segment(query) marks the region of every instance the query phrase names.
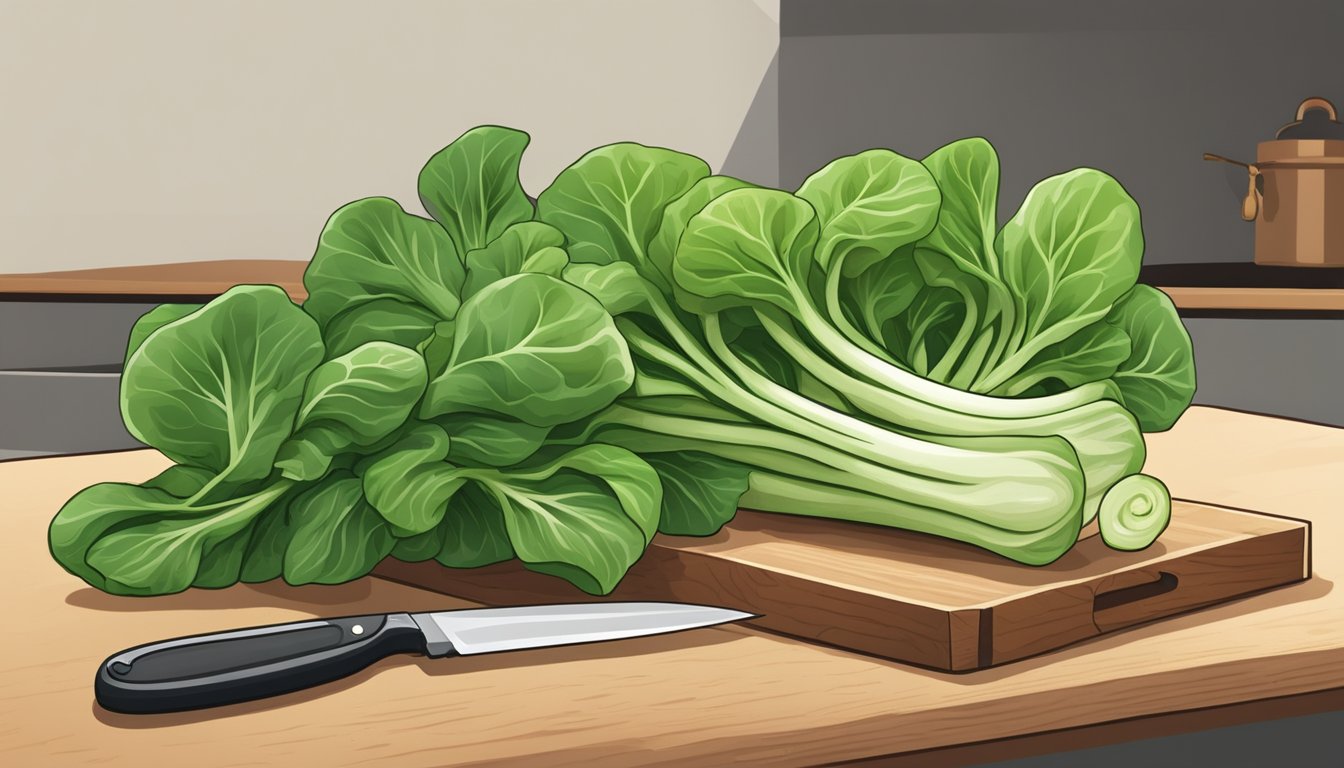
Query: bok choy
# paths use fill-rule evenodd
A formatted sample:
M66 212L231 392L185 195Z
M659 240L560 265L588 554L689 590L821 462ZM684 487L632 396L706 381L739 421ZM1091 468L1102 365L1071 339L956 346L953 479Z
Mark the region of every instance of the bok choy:
M143 484L100 483L73 496L50 525L51 552L66 569L109 593L144 595L280 578L292 583L340 583L366 574L386 557L468 568L511 559L597 594L611 591L657 533L709 536L744 508L889 526L956 539L1028 565L1058 559L1094 521L1107 545L1121 549L1146 548L1168 523L1171 499L1161 481L1143 474L1144 432L1168 429L1191 402L1195 384L1191 343L1169 299L1136 281L1144 244L1138 208L1115 178L1084 168L1040 181L1004 227L997 228L998 157L983 139L957 140L920 161L880 148L837 159L788 192L717 174L693 155L626 142L595 149L561 172L533 204L517 178L527 134L488 125L468 132L432 158L418 177L425 218L384 197L355 201L332 214L304 277L309 296L300 307L274 286L239 286L204 306L166 305L147 313L131 331L120 400L128 430L177 463Z

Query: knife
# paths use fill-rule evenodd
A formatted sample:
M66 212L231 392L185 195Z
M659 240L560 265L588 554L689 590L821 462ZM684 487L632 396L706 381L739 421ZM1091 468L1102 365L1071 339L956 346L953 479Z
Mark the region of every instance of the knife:
M303 621L185 637L135 647L109 657L99 667L95 681L95 696L101 707L114 712L144 714L188 710L246 701L294 691L344 678L391 654L420 654L434 658L607 641L700 628L755 617L749 613L707 606L658 602L612 602L489 608L419 613L395 613Z

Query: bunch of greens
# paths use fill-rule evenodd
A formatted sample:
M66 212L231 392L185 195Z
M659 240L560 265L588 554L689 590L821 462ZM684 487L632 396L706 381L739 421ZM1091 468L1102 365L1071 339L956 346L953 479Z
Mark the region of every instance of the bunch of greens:
M351 202L329 218L304 279L310 295L300 308L275 286L239 286L205 306L164 305L143 316L131 332L122 384L122 414L130 432L177 463L144 484L102 483L73 496L50 525L51 552L65 568L107 592L143 595L282 577L290 583L340 583L366 574L385 557L468 568L514 558L594 593L609 593L657 532L711 535L743 508L882 524L954 538L1028 564L1048 563L1066 552L1093 518L1111 547L1142 549L1165 528L1171 501L1162 483L1143 474L1143 431L1167 429L1190 402L1195 382L1189 339L1165 296L1135 282L1143 249L1137 207L1113 178L1087 168L1041 181L1002 231L996 231L998 158L983 140L956 141L919 162L882 149L837 159L789 194L716 174L692 155L627 143L598 148L562 172L533 205L517 179L526 134L490 125L470 131L429 160L418 180L427 220L382 197Z
M709 175L695 158L629 144L599 148L562 173L538 200L538 215L568 235L570 251L594 263L570 266L565 276L603 301L629 343L638 373L631 391L609 408L556 436L621 445L659 460L667 496L661 530L702 534L731 518L732 506L674 496L694 478L717 477L724 487L747 488L740 505L766 511L863 521L957 538L1029 564L1057 559L1095 518L1106 542L1124 550L1147 546L1167 525L1171 500L1159 481L1139 474L1145 450L1140 429L1167 429L1191 401L1195 379L1189 338L1165 295L1135 283L1143 251L1137 207L1114 179L1093 169L1079 170L1038 183L1009 224L995 233L998 161L988 142L967 139L941 148L921 163L883 149L840 158L810 176L795 193L759 188L729 177Z
M634 371L628 350L611 317L593 297L558 277L568 261L561 232L539 221L518 180L518 165L528 137L517 131L490 127L472 130L430 160L419 177L419 192L433 220L409 214L388 198L366 198L339 209L327 222L304 280L309 296L300 309L278 287L241 285L203 307L165 305L142 317L131 333L122 384L123 419L131 433L178 463L142 486L105 482L82 491L66 504L49 528L52 552L65 567L100 589L123 594L156 594L282 577L290 583L339 583L364 575L386 556L468 568L518 557L536 570L561 576L592 592L608 592L645 549L656 528L662 490L654 469L628 450L606 444L558 445L547 438L556 424L597 413L630 387Z

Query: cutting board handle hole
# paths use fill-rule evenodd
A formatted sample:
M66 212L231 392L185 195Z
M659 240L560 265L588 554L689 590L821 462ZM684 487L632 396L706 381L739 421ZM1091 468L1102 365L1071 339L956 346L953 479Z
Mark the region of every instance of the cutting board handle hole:
M1136 602L1170 592L1177 588L1179 581L1177 576L1169 572L1161 571L1157 579L1150 582L1097 594L1094 598L1094 613Z

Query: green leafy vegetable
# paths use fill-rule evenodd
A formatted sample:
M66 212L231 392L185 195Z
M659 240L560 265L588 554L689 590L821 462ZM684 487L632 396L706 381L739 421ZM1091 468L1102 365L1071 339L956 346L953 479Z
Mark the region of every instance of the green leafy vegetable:
M657 473L634 453L611 446L596 444L579 447L535 468L502 474L496 471L479 475L483 489L499 503L514 551L530 569L563 577L589 593L609 593L643 552L657 528L662 493Z
M320 237L318 248L303 278L309 296L303 307L325 328L339 314L382 299L381 308L388 309L387 299L423 308L437 318L450 319L457 313L465 271L453 238L433 221L406 213L393 199L376 197L349 203L331 216ZM393 338L363 337L357 343L376 340L397 341Z
M674 279L688 294L683 303L691 305L687 309L715 312L730 308L772 305L797 316L802 311L819 229L814 209L806 202L787 193L775 190L739 189L716 198L691 219L680 241L673 268Z
M447 510L447 503L468 479L460 470L445 461L449 450L450 438L441 428L431 424L421 424L412 429L382 457L365 470L363 477L364 492L373 506L401 536L414 536L433 529L443 518Z
M857 275L903 246L914 242L929 233L937 220L941 196L937 185L927 169L918 162L887 150L871 150L836 160L807 179L797 192L797 196L811 204L820 223L820 240L812 256L827 273L841 267L847 276Z
M326 223L303 281L309 295L301 308L273 286L239 286L204 306L170 303L143 315L129 332L120 406L129 431L177 463L144 484L98 483L69 499L48 530L52 554L63 567L101 590L124 595L151 595L282 578L292 584L335 584L362 577L387 557L468 569L512 559L597 595L612 591L656 534L712 536L739 508L897 527L958 540L1026 564L1051 563L1095 520L1107 545L1128 551L1148 546L1168 524L1171 496L1159 480L1143 474L1144 432L1169 428L1191 402L1196 382L1191 342L1169 298L1136 282L1144 245L1138 207L1115 178L1088 168L1039 182L1004 228L998 230L999 158L983 138L952 142L919 161L882 148L839 157L790 193L715 174L695 156L628 142L594 149L560 173L533 206L518 176L527 134L487 125L467 132L431 158L419 175L426 218L381 197L342 206Z
M284 554L283 572L286 582L293 584L321 583L338 584L365 575L392 550L395 540L388 524L365 500L359 479L347 474L333 473L325 483L314 486L294 499L289 508L292 530L290 542Z
M128 357L122 379L121 404L125 424L132 435L180 463L210 469L233 482L260 479L269 475L278 448L289 437L302 397L305 378L321 360L323 347L317 326L278 288L270 286L239 286L199 310L154 330Z
M708 166L699 158L665 149L647 147L631 142L597 148L563 171L538 198L538 218L564 232L569 242L568 251L572 261L600 264L616 261L637 262L645 259L649 242L661 222L666 205L688 190L700 179L709 174Z
M652 454L646 461L658 474L663 494L663 506L658 530L666 534L703 536L713 534L730 521L740 498L748 490L750 469L746 466L705 453L692 451Z
M209 503L193 498L180 498L163 489L107 482L87 488L67 502L53 522L50 533L52 552L64 566L91 584L111 593L132 595L165 594L185 590L196 580L202 559L212 546L245 529L259 514L288 490L291 481L280 481L261 490Z
M681 196L674 199L663 208L661 223L657 227L654 239L648 243L646 250L649 271L648 277L660 288L666 291L672 289L675 284L672 275L673 259L689 220L713 200L730 191L755 187L749 183L729 176L714 175L702 178ZM627 260L630 264L640 263L645 259L636 258Z
M385 342L371 342L319 366L308 376L302 403L296 418L293 435L279 449L276 464L286 476L300 480L314 480L325 474L334 456L355 446L369 446L393 433L405 422L426 387L427 375L423 358L411 350Z
M498 239L479 249L468 252L465 259L467 272L463 293L464 298L470 297L488 285L509 276L530 272L559 276L568 262L568 256L563 249L564 237L558 230L540 222L524 222L508 228Z
M481 290L465 304L457 323L452 354L445 369L430 379L420 414L423 419L462 410L509 415L542 428L569 421L600 409L629 387L633 376L625 342L600 304L586 293L556 278L536 273L508 277Z
M1143 246L1137 206L1114 179L1096 170L1081 169L1045 180L1032 189L1021 208L999 235L1004 281L1012 292L1017 310L1009 354L983 379L983 388L992 389L1013 374L1042 349L1105 317L1115 302L1136 282Z
M481 126L467 132L431 158L419 175L419 195L427 211L438 221L462 254L485 247L513 225L533 219L533 207L519 181L519 168L522 154L530 140L524 132L496 126Z
M1163 292L1149 286L1139 285L1125 294L1105 320L1132 339L1142 340L1118 366L1112 377L1119 387L1121 401L1134 414L1145 431L1162 431L1170 428L1189 405L1195 390L1195 366L1190 336L1178 317L1174 304Z
M443 543L434 558L439 564L456 568L472 568L512 559L515 553L505 526L503 514L495 498L484 492L478 484L466 485L459 497L461 502L440 525L443 535Z
M456 463L483 466L508 466L527 460L544 444L550 429L508 417L464 413L440 417L434 421L452 435L448 459Z
M382 341L414 349L429 336L439 319L434 312L418 305L391 298L381 298L357 305L339 313L326 324L322 333L328 357L340 356L370 342Z

